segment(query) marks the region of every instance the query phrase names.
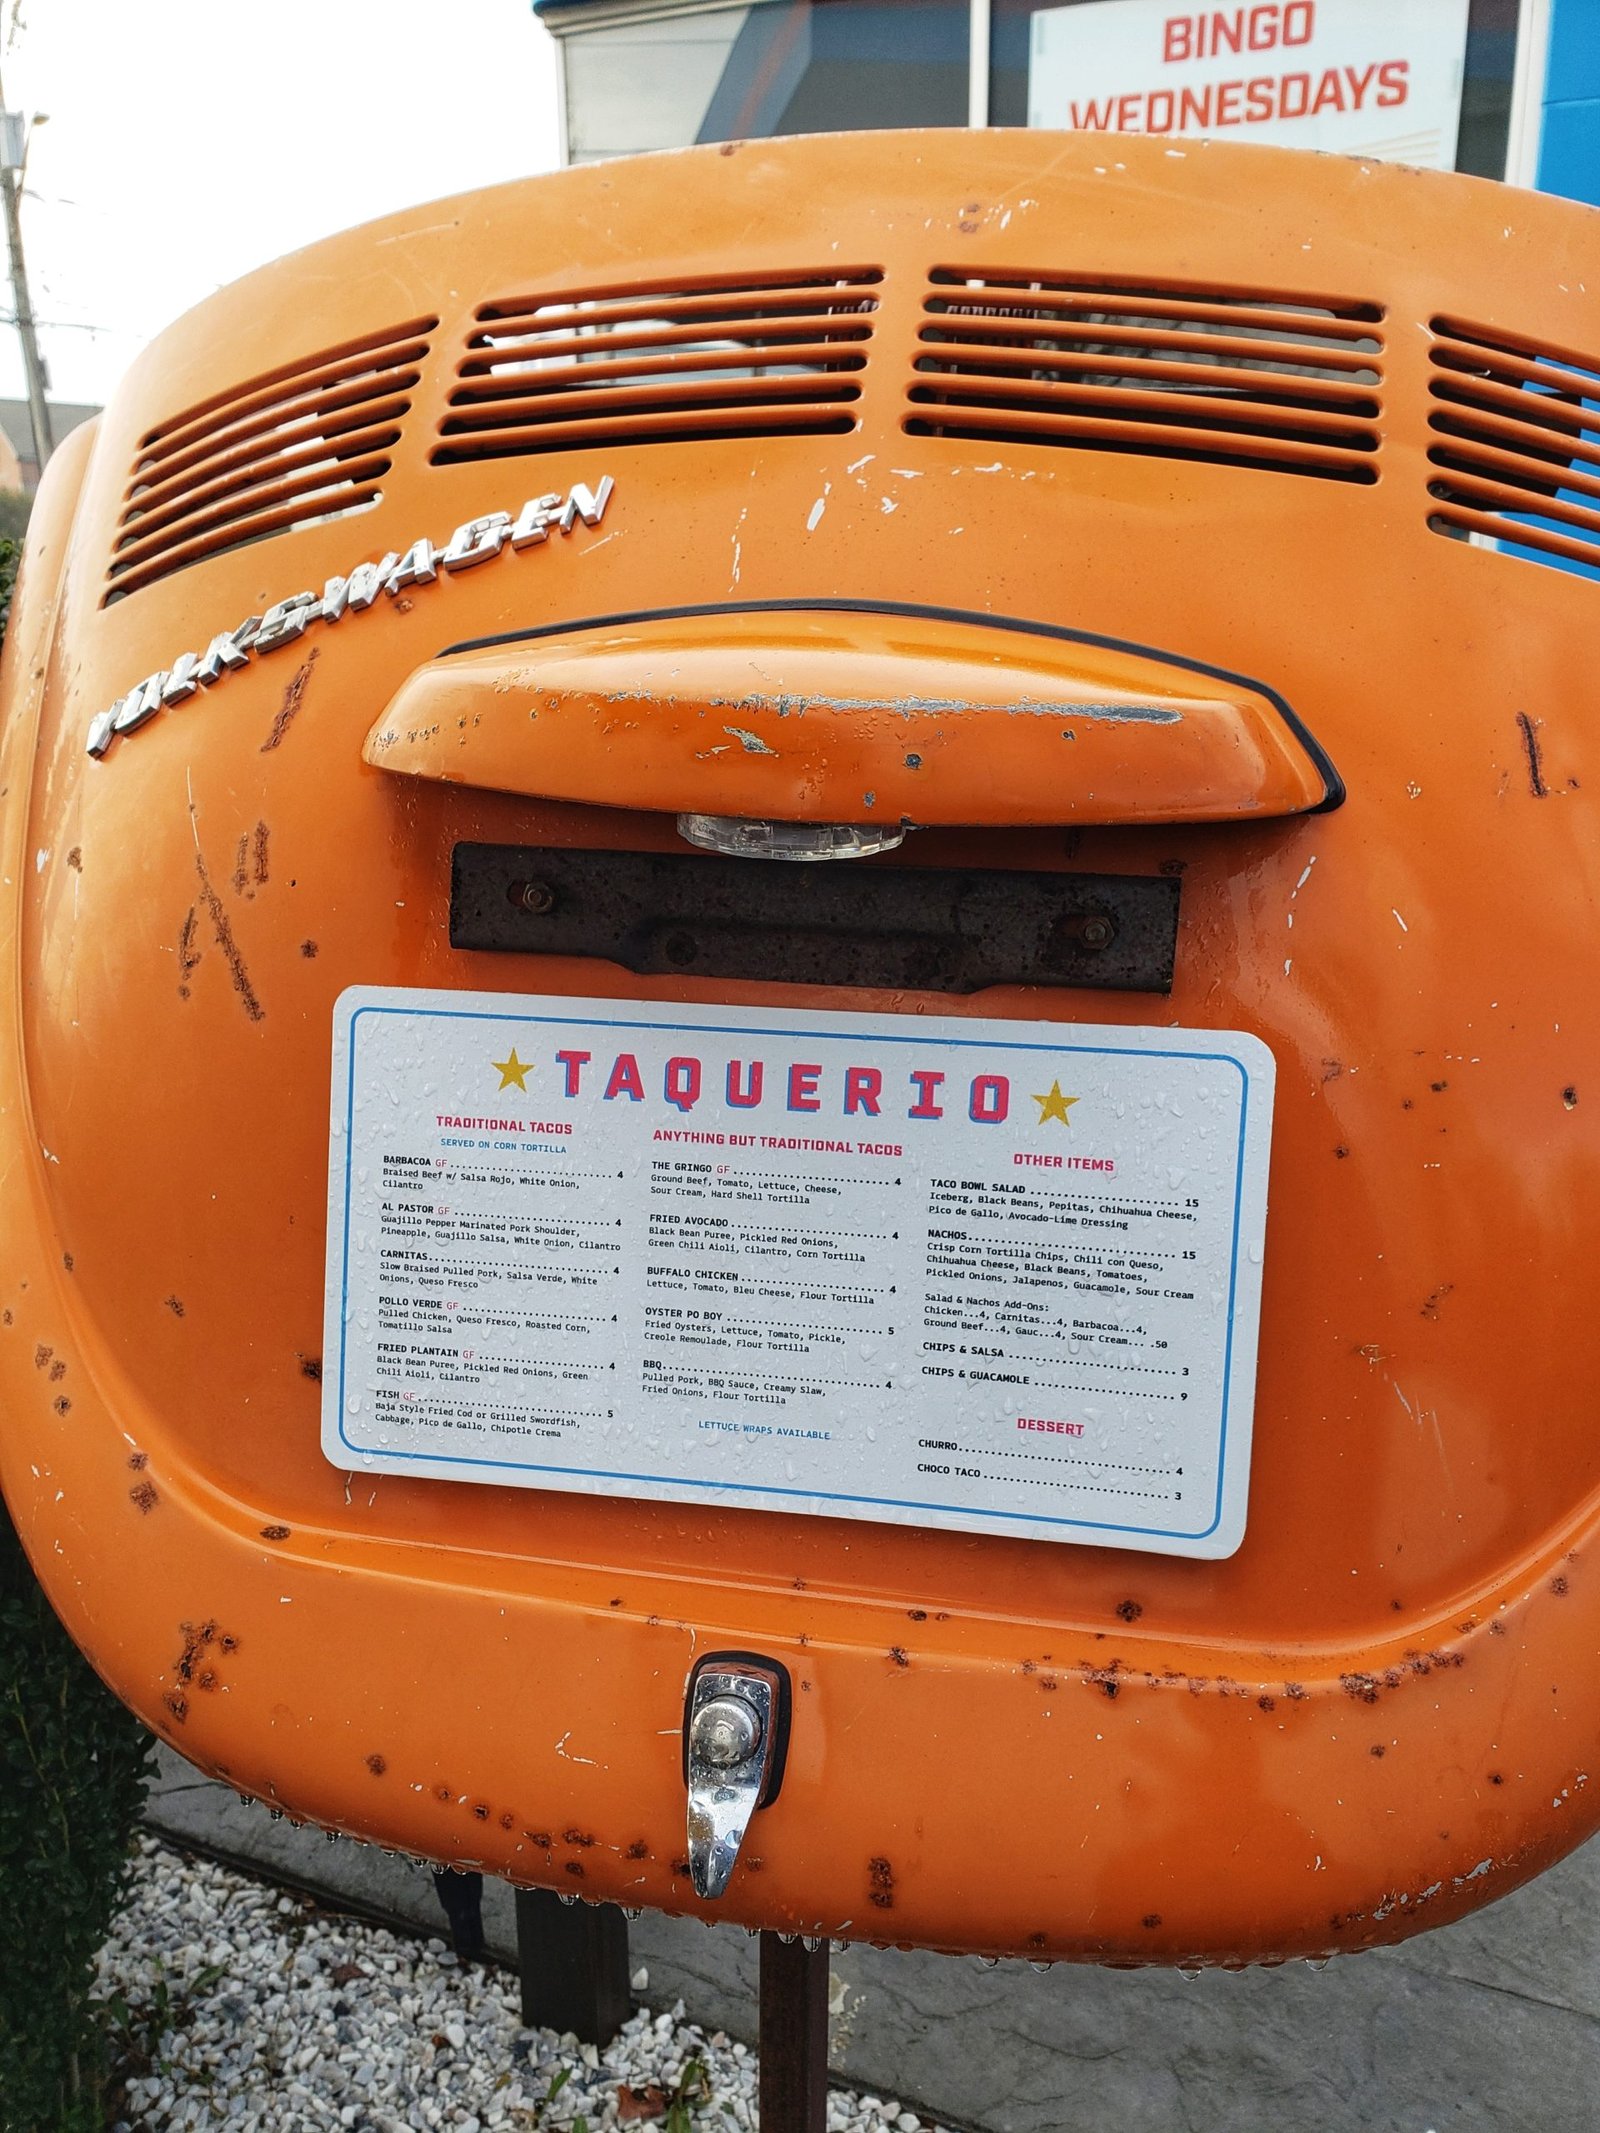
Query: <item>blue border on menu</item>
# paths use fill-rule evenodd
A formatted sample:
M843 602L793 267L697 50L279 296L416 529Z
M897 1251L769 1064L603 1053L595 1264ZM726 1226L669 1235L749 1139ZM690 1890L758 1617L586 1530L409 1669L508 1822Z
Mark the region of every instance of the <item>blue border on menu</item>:
M1215 1532L1221 1520L1232 1383L1232 1359L1243 1176L1251 1080L1243 1063L1229 1053L1004 1040L1003 1049L1057 1054L1074 1053L1121 1057L1134 1050L1144 1057L1225 1062L1237 1070L1242 1084L1216 1496L1211 1523L1200 1531L1059 1517L1044 1512L974 1511L972 1506L718 1480L698 1483L681 1475L666 1475L385 1449L382 1457L458 1466L476 1464L495 1469L651 1484L700 1492L690 1500L704 1502L724 1492L930 1511L1003 1520L1021 1525L1059 1525L1097 1532L1138 1534L1146 1537L1200 1540ZM695 1031L709 1035L749 1036L752 1026L687 1023L461 1009L362 1006L349 1017L345 1134L345 1182L339 1334L338 1425L340 1442L358 1456L371 1456L370 1448L354 1445L345 1433L345 1378L357 1026L366 1016L379 1015L663 1032ZM765 1034L822 1041L860 1041L857 1031L797 1027L768 1029ZM994 1045L996 1039L941 1036L937 1041L960 1049ZM926 1034L874 1036L874 1042L928 1045Z

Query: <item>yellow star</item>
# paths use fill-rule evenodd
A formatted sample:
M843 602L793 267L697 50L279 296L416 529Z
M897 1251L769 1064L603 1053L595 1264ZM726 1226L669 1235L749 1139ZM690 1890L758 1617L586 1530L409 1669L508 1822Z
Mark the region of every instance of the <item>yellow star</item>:
M1032 1099L1040 1106L1040 1125L1051 1119L1056 1119L1070 1127L1069 1108L1081 1099L1064 1096L1058 1080L1054 1080L1048 1094L1035 1094Z
M491 1063L501 1077L499 1086L502 1090L513 1085L526 1093L526 1076L533 1064L521 1062L513 1045L507 1060Z

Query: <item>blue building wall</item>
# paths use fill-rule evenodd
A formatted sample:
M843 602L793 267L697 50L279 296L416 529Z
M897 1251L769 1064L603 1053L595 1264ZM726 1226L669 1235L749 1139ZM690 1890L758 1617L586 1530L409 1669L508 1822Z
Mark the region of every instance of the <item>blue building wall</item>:
M1600 0L1552 0L1552 14L1537 181L1540 190L1600 206Z

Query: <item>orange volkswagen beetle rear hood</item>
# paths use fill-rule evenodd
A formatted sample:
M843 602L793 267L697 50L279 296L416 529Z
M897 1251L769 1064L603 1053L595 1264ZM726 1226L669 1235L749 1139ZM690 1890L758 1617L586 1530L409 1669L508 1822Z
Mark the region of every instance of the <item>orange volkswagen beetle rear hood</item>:
M0 1257L0 1462L8 1499L56 1604L108 1680L185 1754L304 1819L586 1895L846 1937L1115 1961L1251 1960L1389 1940L1503 1891L1593 1830L1597 1330L1569 1284L1594 1247L1593 738L1583 719L1595 592L1589 431L1600 340L1589 212L1470 181L1282 153L997 133L781 141L572 171L401 215L265 269L180 320L49 469L4 655L5 1248ZM1249 1041L1276 1061L1247 1523L1223 1561L792 1512L390 1475L321 1451L332 1021L350 987L634 1017L936 1018L941 1028ZM702 941L540 946L541 900L636 862L696 864L676 829L680 815L907 832L900 850L726 899ZM794 1686L787 1769L714 1906L689 1884L680 1737L690 1665L707 1650L765 1654ZM1072 921L972 975L953 877L1011 878ZM922 965L866 906L916 875L940 916ZM1105 978L1124 898L1144 899L1139 969ZM789 962L729 963L773 897Z

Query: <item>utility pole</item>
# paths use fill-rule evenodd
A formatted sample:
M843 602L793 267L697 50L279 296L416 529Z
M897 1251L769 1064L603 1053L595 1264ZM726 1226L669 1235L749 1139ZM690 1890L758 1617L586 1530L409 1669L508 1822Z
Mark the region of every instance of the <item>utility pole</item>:
M23 356L36 461L41 475L53 449L44 367L40 354L26 276L20 215L20 203L29 132L22 114L5 110L3 94L0 90L0 173L16 323Z

